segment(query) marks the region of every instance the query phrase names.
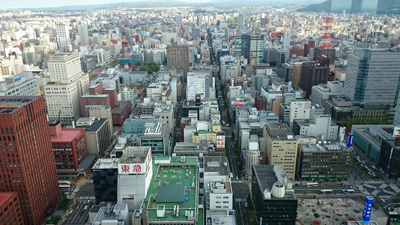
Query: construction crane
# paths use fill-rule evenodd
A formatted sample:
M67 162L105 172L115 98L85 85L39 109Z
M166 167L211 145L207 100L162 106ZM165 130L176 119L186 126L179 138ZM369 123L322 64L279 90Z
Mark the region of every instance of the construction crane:
M121 30L122 36L122 56L120 60L120 67L121 69L125 68L129 68L134 69L135 67L129 51L129 48L127 40L127 36L124 23L123 21L122 24Z

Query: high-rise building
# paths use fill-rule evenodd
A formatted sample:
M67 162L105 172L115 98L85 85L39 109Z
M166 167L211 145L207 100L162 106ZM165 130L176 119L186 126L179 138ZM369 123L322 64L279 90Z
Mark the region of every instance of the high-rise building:
M176 14L175 17L175 25L178 26L182 25L182 15L180 14Z
M200 27L202 26L203 22L203 15L199 14L197 17L197 26Z
M314 48L314 51L313 60L316 61L318 60L318 56L326 57L329 58L329 64L332 65L334 64L335 59L336 55L335 57L336 52L335 49L329 49L325 48L325 49L320 48L316 47L318 48ZM314 44L315 46L315 42L311 42L311 44ZM309 43L310 44L310 40Z
M186 99L189 100L195 100L197 94L204 95L204 97L210 97L209 94L210 85L209 84L210 75L207 73L197 73L189 72L187 76L187 80Z
M297 147L298 143L297 139L287 125L278 123L271 123L264 125L263 136L266 141L266 151L268 160L267 164L274 165L282 165L290 179L295 179L295 173L296 163Z
M290 56L290 50L291 34L291 30L289 29L285 29L284 38L283 48L285 52L285 62L287 62L289 60Z
M243 29L245 24L245 18L244 14L239 14L238 19L238 25L239 29Z
M396 104L399 95L400 69L400 52L393 51L386 49L356 49L353 54L349 55L346 75L344 89L343 93L349 97L353 102L354 105L362 106L365 105L388 105L392 106Z
M249 64L261 64L263 59L264 37L264 36L265 35L252 33L253 34L237 34L235 37L235 57L239 57L243 56L247 59Z
M67 123L79 119L81 115L80 100L81 96L88 92L89 82L89 77L82 72L80 62L79 54L75 52L63 52L52 55L48 62L48 67L50 74L50 81L44 87L46 102L47 112L50 120L61 120L62 123Z
M94 190L96 199L96 203L105 202L117 202L117 187L118 169L118 165L119 159L117 158L109 159L111 158L99 158L96 162L92 169L93 173L93 178Z
M56 25L57 39L58 49L61 50L66 46L69 44L70 44L70 40L69 29L67 24L66 24L61 23Z
M187 75L189 68L189 47L186 45L180 45L174 44L172 45L168 45L166 49L167 51L167 65L168 69L176 69L177 72L183 72L184 81L188 80L187 79Z
M315 62L308 62L302 64L300 81L298 86L305 91L306 98L308 98L311 93L312 87L315 85L324 84L328 82L329 78L330 70L328 65L321 65L321 63Z
M0 126L2 138L0 145L2 149L2 168L0 172L1 192L17 192L20 202L25 224L41 225L45 220L47 210L51 207L55 207L60 194L54 157L47 120L46 110L43 97L39 96L26 96L22 97L18 96L8 97L0 97Z
M89 45L89 43L88 28L86 24L83 24L78 26L78 30L80 39L80 44L81 46L85 46Z
M254 165L252 168L252 186L251 190L257 216L263 222L259 221L261 225L277 224L286 225L295 225L297 213L298 201L292 188L292 184L289 178L290 176L281 165Z
M11 224L18 225L23 225L24 223L21 210L21 206L20 201L19 201L17 192L1 192L0 195L0 224L3 225Z

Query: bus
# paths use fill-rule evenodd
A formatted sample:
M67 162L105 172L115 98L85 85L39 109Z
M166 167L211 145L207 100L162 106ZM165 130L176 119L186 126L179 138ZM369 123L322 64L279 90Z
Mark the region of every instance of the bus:
M346 193L344 192L350 193L354 193L355 192L354 189L343 189L342 192L343 192Z
M333 193L333 190L329 189L321 189L321 193L324 193L328 194Z
M307 187L318 187L318 183L307 183Z
M71 182L69 181L58 181L59 185L59 188L62 189L69 189L71 186Z

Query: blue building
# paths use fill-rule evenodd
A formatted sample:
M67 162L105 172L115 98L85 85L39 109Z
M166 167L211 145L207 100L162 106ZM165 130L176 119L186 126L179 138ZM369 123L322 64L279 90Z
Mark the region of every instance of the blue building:
M124 134L141 134L145 132L145 123L155 123L160 122L160 116L146 115L132 115L127 119L125 120L124 125Z

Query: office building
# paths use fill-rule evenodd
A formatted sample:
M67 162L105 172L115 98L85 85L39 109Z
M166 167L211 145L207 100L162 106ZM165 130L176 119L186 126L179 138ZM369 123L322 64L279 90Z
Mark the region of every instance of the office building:
M298 178L310 181L314 180L323 182L327 177L334 181L340 178L343 180L347 180L349 174L352 166L354 151L354 147L347 147L346 142L342 141L332 141L328 142L320 139L312 138L299 135L301 136L297 136L299 141L296 168Z
M191 72L187 74L187 78L186 99L189 100L193 100L193 102L196 98L196 95L203 95L204 99L210 97L209 93L210 89L210 75L207 73L195 73Z
M244 14L239 14L238 19L238 25L239 29L241 29L245 28L245 18Z
M203 15L199 14L198 16L197 14L197 26L200 27L202 26L203 22Z
M242 152L245 154L245 174L247 179L250 179L252 176L252 169L253 165L259 165L260 163L260 156L259 143L259 139L257 135L250 135L246 149Z
M76 128L81 128L85 129L88 149L88 154L93 154L97 156L104 156L111 142L111 135L108 124L108 120L99 118L89 117L83 117L76 121Z
M63 48L70 44L69 26L70 25L66 24L60 23L61 24L56 24L56 31L57 39L58 49L62 51Z
M89 45L89 43L88 28L86 24L81 24L83 25L78 25L78 29L80 40L80 44L81 46L85 46Z
M236 34L235 37L235 57L239 57L243 56L248 60L248 64L262 64L263 57L264 39L264 35L260 34L256 34L252 33L253 34Z
M25 71L27 72L22 72L18 75L10 76L4 78L4 81L0 81L0 96L30 96L41 95L38 84L38 79L34 79L32 72Z
M393 178L397 179L400 175L400 164L397 162L400 162L400 139L398 138L393 139L395 140L382 140L381 148L380 149L378 163L378 167L383 169L386 177Z
M278 123L264 124L263 136L266 141L266 152L268 160L268 164L273 165L282 165L287 174L290 179L294 179L295 177L296 162L297 146L298 144L297 139L287 125Z
M50 74L50 82L49 82L43 86L46 98L46 104L49 120L57 120L61 119L60 123L69 123L80 118L81 116L80 97L88 92L89 84L89 78L86 74L82 73L79 55L77 52L66 52L64 53L58 53L51 56L47 64Z
M343 83L338 81L328 81L327 84L322 84L316 85L312 87L312 92L310 96L310 99L313 104L323 104L324 100L329 100L331 95L332 96L341 96L343 92Z
M131 102L129 101L124 101L118 103L115 108L112 109L112 120L114 125L122 126L122 125L124 122L129 116L131 112L132 108Z
M290 179L290 175L287 175L282 165L254 165L252 168L252 183L251 187L252 197L256 214L256 218L262 218L262 222L259 221L261 225L277 224L284 225L295 225L297 220L296 218L297 214L298 201L294 193Z
M337 124L336 124L331 120L331 116L327 114L322 114L324 115L315 115L309 119L295 119L293 122L293 127L292 132L293 130L294 135L313 136L317 136L324 140L337 140L338 136L338 132L339 128Z
M0 127L3 138L0 142L1 146L14 146L4 150L2 159L5 162L7 160L13 161L14 166L7 168L6 164L0 172L0 177L2 192L17 192L20 200L21 212L24 218L24 224L42 225L47 217L47 212L49 208L56 206L57 199L60 197L60 190L58 184L56 166L49 131L45 106L43 98L36 96L25 96L23 97L0 97ZM11 174L15 177L12 179L7 176Z
M0 225L6 225L10 224L17 225L23 225L24 223L21 209L21 205L18 196L17 192L1 192L0 195Z
M329 65L334 65L335 58L336 56L335 49L330 49L326 48L322 49L317 47L318 48L314 48L314 51L313 60L316 61L318 60L318 56L322 56L328 58L329 58Z
M283 50L285 51L285 58L284 62L288 62L290 57L290 50L291 34L291 29L285 29L284 36Z
M399 92L399 85L398 85L400 76L398 72L400 69L400 52L393 51L385 49L356 49L353 54L349 55L344 88L343 92L352 100L354 105L360 106L367 105L388 105L392 106L397 103ZM381 75L385 73L385 77Z
M117 191L118 169L118 165L119 159L113 158L112 159L108 158L101 158L96 161L94 166L92 167L93 179L94 191L97 204L101 202L117 202Z
M189 69L189 47L186 45L178 45L174 44L172 45L168 45L166 49L167 51L167 65L168 69L176 69L177 72L183 72L184 81L188 80L187 79L186 77Z
M315 85L324 84L328 82L329 78L330 70L328 65L324 65L318 62L307 62L302 64L300 81L298 86L303 90L305 91L305 98L309 98L311 94L312 87Z
M182 21L182 15L180 14L176 14L175 17L175 25L178 26L182 25L183 24Z
M111 111L111 107L107 105L90 105L85 107L87 113L85 114L89 117L99 118L106 119L107 119L108 125L110 131L110 135L114 133L113 128L112 116Z
M310 117L311 109L312 105L310 101L302 100L292 100L288 103L282 103L280 106L280 119L283 123L288 124L292 127L293 123L294 120L299 119L309 119Z
M167 156L171 155L172 143L172 139L170 136L170 132L168 128L167 123L163 122L159 122L155 123L145 123L145 129L144 133L140 136L140 145L143 146L150 146L151 148L152 154L156 156Z
M294 90L298 90L298 85L301 79L301 71L303 62L297 62L293 64L292 77L292 87Z
M84 129L73 129L61 128L61 124L57 121L50 121L49 124L49 128L53 150L57 172L58 178L61 180L67 180L72 178L70 177L77 178L81 175L86 176L88 171L94 162L95 158L94 154L88 155L88 149L85 131Z

